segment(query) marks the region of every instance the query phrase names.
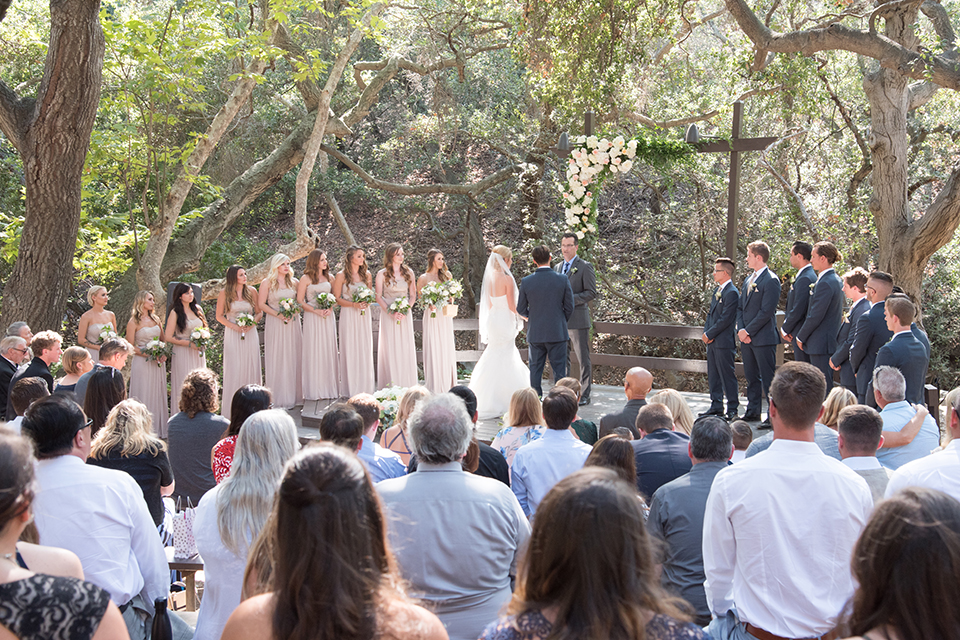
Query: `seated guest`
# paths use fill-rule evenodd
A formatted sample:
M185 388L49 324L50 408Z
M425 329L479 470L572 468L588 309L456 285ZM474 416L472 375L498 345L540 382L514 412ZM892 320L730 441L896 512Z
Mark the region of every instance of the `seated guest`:
M19 336L29 345L32 340L34 335L26 322L22 321L15 321L8 326L5 336Z
M857 404L855 394L844 387L839 386L835 386L829 393L823 404L824 408L824 412L820 419L820 423L835 430L837 429L840 411L846 407Z
M6 336L0 342L0 411L5 410L7 403L7 394L10 388L10 382L24 358L30 351L25 340L18 336ZM0 415L0 418L9 419L13 417Z
M80 558L86 579L109 592L111 599L120 607L125 622L133 637L144 637L150 628L155 599L166 599L169 594L169 569L163 546L140 488L128 473L84 464L91 447L90 425L79 406L65 397L56 395L36 401L28 410L23 422L23 433L33 440L39 459L37 466L37 493L34 503L34 513L40 538L45 544L70 550ZM171 621L178 627L186 626L178 616L171 616Z
M83 405L84 412L92 422L91 432L94 438L103 427L110 412L116 405L127 397L125 382L121 372L111 367L104 367L93 372L88 382Z
M447 636L435 615L411 603L405 595L386 537L386 524L368 474L356 456L340 447L324 443L304 449L288 463L267 525L276 555L270 559L274 569L273 591L247 599L231 615L222 634L223 640L286 640L290 638L310 638L318 640L363 640L394 637L415 640L445 640Z
M0 545L6 553L7 566L0 575L0 621L5 637L27 638L68 638L72 640L98 640L127 638L126 629L119 610L110 600L110 594L103 589L83 580L76 556L64 550L29 545L32 552L22 556L18 539L32 519L31 507L34 496L34 461L29 441L0 429ZM79 572L80 576L64 577L63 566L49 565L50 557L67 558L72 573ZM36 559L43 555L48 562ZM41 571L41 565L52 570Z
M838 444L843 463L865 479L871 491L875 504L881 500L892 472L881 465L877 458L877 452L883 441L882 433L883 423L881 416L876 410L865 405L854 405L846 407L840 411L838 427Z
M589 446L581 442L569 431L569 427L576 415L578 407L576 396L568 388L554 387L546 395L542 403L543 415L548 427L542 438L521 447L514 457L511 478L511 487L527 517L532 518L539 504L548 491L559 481L582 467L591 450Z
M893 638L902 640L957 638L960 627L960 608L952 605L952 596L960 590L960 503L939 491L913 486L878 504L856 545L852 558L853 573L859 585L851 601L845 629L852 637L847 640Z
M11 419L16 415L9 398L9 391L17 381L26 378L37 377L43 379L47 386L48 392L53 393L53 385L54 381L49 367L60 360L62 340L60 335L52 331L42 331L36 334L30 344L33 357L26 367L22 367L11 377L9 386L5 412L6 418Z
M939 446L940 431L932 417L928 415L913 440L903 444L887 436L900 431L917 415L917 409L905 400L906 385L904 377L898 368L887 366L880 366L874 370L872 386L877 405L880 409L880 415L883 421L884 447L876 454L881 464L894 470L907 463L926 456Z
M89 351L83 347L77 346L71 346L64 351L61 357L61 364L66 375L56 381L54 390L58 392L74 392L77 383L84 374L92 370L94 364Z
M905 464L895 471L888 484L885 493L887 497L906 487L925 487L942 491L960 501L960 436L960 393L955 389L947 395L950 403L946 405L945 427L949 440L942 450Z
M295 423L285 411L273 409L257 412L246 420L237 440L235 462L232 472L223 482L206 493L197 507L193 530L199 552L203 559L205 580L203 596L198 614L194 640L218 640L231 613L239 605L248 549L263 527L271 510L285 463L297 452L299 445Z
M491 446L502 454L510 467L518 449L522 446L541 438L546 430L542 414L541 402L539 397L534 389L527 387L516 391L512 394L508 410L503 419L505 426L498 431L491 442Z
M733 454L730 460L732 464L745 459L746 452L752 442L753 436L752 430L747 422L742 420L736 420L729 424L732 432L732 441L734 448Z
M430 390L423 386L416 385L405 389L400 398L396 417L393 425L384 431L381 440L388 449L398 454L405 467L409 462L411 453L406 435L406 423L417 402L430 395Z
M632 442L638 471L637 488L648 501L655 491L665 484L689 472L692 465L688 452L689 446L689 436L676 431L670 410L663 404L650 404L640 409L637 416L636 426L642 435L642 439Z
M24 414L31 404L37 400L50 395L45 382L40 378L25 378L17 381L10 390L9 397L17 417L9 421L5 426L19 435Z
M168 420L168 438L169 456L176 478L175 498L188 500L196 506L204 494L216 485L210 461L212 449L229 426L229 421L216 413L219 408L219 383L216 374L208 368L191 370L184 380L180 394L179 411Z
M596 466L612 469L617 472L621 479L632 485L636 485L636 465L630 441L615 434L611 434L599 440L593 447L585 462L584 467Z
M677 391L673 389L664 389L650 396L649 402L652 404L663 404L669 409L674 419L674 426L676 431L683 433L689 436L692 430L694 422L694 416L689 406L681 394Z
M541 640L545 638L581 638L671 640L702 640L708 637L689 621L678 600L665 594L658 584L648 536L645 531L641 504L631 486L621 481L613 470L592 467L583 469L560 481L544 498L534 523L529 552L522 559L515 592L504 616L489 625L480 640Z
M814 424L814 442L824 454L838 461L842 459L838 445L838 438L837 431L828 427L818 421ZM757 438L748 446L745 456L747 459L769 449L774 440L774 434L771 432Z
M630 441L634 441L633 431L624 427L617 427L612 430L612 435L615 435L625 440Z
M667 592L681 597L692 606L695 612L695 622L702 626L710 623L711 615L703 588L704 576L702 548L704 513L709 492L717 473L727 466L732 453L732 430L721 417L705 416L695 422L688 445L689 457L692 463L691 471L660 487L653 495L646 527L651 536L663 542L659 559L662 569L660 582Z
M152 415L145 405L136 400L131 399L122 401L109 412L104 428L93 438L88 464L127 472L140 487L155 525L159 527L164 517L163 497L171 495L174 489L174 478L167 452L167 445L152 433Z
M479 449L479 457L477 469L472 472L479 476L495 479L508 486L510 485L509 474L509 467L503 455L491 446L477 440L475 435L474 439ZM466 385L458 385L451 388L449 392L459 397L465 404L467 412L474 426L474 434L479 415L477 408L478 404L475 393Z
M601 419L599 427L599 438L608 435L617 427L624 427L630 430L635 440L639 440L641 436L636 427L636 416L642 406L646 405L646 396L651 392L653 381L652 373L641 367L635 367L628 370L624 380L624 391L627 398L627 402L621 411L605 415Z
M356 452L360 450L364 428L363 420L350 404L342 403L337 403L330 406L322 417L319 429L321 440L341 446L351 451Z
M235 392L231 400L230 423L226 432L213 448L211 454L212 458L211 463L216 483L220 483L229 475L234 454L236 442L241 429L247 418L257 412L265 410L272 406L272 393L268 388L254 384L249 384L243 386Z
M578 415L570 427L576 432L579 439L586 444L593 446L598 440L598 426L593 422L582 418ZM575 378L569 377L565 377L557 381L555 385L567 387L578 397L578 407L582 397L581 393L582 387L580 381ZM590 404L588 401L583 404Z
M115 337L107 340L100 345L98 362L94 363L93 368L79 378L74 389L75 398L79 405L84 406L86 390L90 379L95 371L108 367L121 371L125 367L128 357L134 353L134 347L122 337Z
M361 393L352 397L347 401L363 419L364 427L360 450L357 454L360 459L366 466L374 483L389 478L399 477L406 473L406 469L401 460L399 455L388 449L374 442L380 422L380 404L372 394Z
M417 597L427 601L444 624L451 640L474 640L511 596L511 577L515 572L516 560L529 535L529 526L514 495L501 482L464 472L460 462L466 453L473 436L473 425L460 399L446 392L429 397L419 402L408 423L410 443L419 461L418 471L400 478L384 480L376 485L389 521L388 532L401 572Z

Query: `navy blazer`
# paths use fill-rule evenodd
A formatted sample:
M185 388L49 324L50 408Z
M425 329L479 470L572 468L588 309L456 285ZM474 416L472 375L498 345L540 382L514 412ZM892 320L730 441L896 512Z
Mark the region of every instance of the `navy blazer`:
M781 289L780 282L776 275L767 268L757 279L755 283L756 287L752 292L748 292L749 275L744 281L739 300L737 319L737 329L745 329L751 339L750 346L767 346L780 344L781 340L776 325L776 315Z
M840 327L837 338L838 345L831 359L834 365L840 366L848 362L850 349L853 341L856 326L860 318L870 307L869 302L864 296L852 306Z
M711 298L710 307L704 327L704 334L713 341L710 346L723 349L735 349L736 320L739 303L739 292L731 281L719 299L717 297L719 286L715 289Z
M18 367L4 357L0 356L0 407L5 414L9 389L11 380L17 371ZM7 416L6 420L12 420L14 416Z
M804 353L816 355L832 354L838 346L837 335L842 322L844 295L842 290L843 284L842 279L831 269L823 274L814 286L804 322L794 337L803 344L802 349Z
M900 370L906 381L906 401L920 405L924 403L923 393L928 362L928 353L922 342L912 333L904 333L896 336L879 349L874 366L891 366Z
M689 472L693 466L688 451L689 437L683 433L666 429L658 429L639 440L635 440L630 443L634 450L637 473L637 488L648 501L656 490L665 484Z
M893 333L888 329L884 315L885 303L882 300L861 316L857 324L850 351L850 361L854 371L859 374L862 370L868 374L863 379L870 378L875 367L876 356L880 348L889 341Z
M548 266L538 268L533 274L522 279L519 290L517 310L520 315L528 318L527 341L533 344L563 342L569 341L567 321L572 315L574 307L572 288L568 277L555 272Z
M782 328L784 333L793 335L800 329L806 319L810 300L810 290L817 281L817 275L812 267L805 268L795 278L788 295L784 321ZM805 348L803 352L810 353Z

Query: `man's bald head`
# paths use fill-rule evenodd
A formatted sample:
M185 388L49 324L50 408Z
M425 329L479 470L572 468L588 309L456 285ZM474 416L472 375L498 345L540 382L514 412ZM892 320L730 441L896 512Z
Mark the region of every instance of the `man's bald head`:
M653 376L649 371L641 367L634 367L629 369L625 377L625 391L626 395L629 400L638 399L644 399L651 390L653 382Z

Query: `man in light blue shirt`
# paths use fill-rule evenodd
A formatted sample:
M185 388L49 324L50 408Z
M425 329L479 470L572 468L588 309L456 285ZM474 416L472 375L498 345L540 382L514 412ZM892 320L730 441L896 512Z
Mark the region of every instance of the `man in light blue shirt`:
M532 518L538 506L548 492L556 483L582 467L591 450L590 446L579 441L568 429L576 417L578 405L576 397L570 389L555 386L547 394L543 401L543 415L548 428L541 438L520 447L515 454L511 474L511 487L527 517Z
M405 475L406 469L399 455L392 451L379 445L373 441L379 424L380 404L372 394L357 394L349 399L348 403L363 419L364 430L361 442L361 446L357 454L368 470L374 483L390 478L395 478Z
M905 400L906 384L904 376L897 368L889 366L881 366L876 368L873 374L873 390L883 423L883 432L900 432L916 414L916 409ZM932 417L928 415L921 426L920 430L910 443L902 446L881 448L877 453L877 457L883 466L895 470L907 463L926 456L939 446L940 434L939 429Z

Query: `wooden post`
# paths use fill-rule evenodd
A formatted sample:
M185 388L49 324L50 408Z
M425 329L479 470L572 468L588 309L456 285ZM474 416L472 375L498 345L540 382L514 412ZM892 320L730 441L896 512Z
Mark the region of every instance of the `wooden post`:
M726 255L736 261L736 242L737 238L739 191L741 163L740 153L736 147L736 142L740 137L742 129L743 103L736 100L734 107L732 128L728 196L728 211L726 237Z

